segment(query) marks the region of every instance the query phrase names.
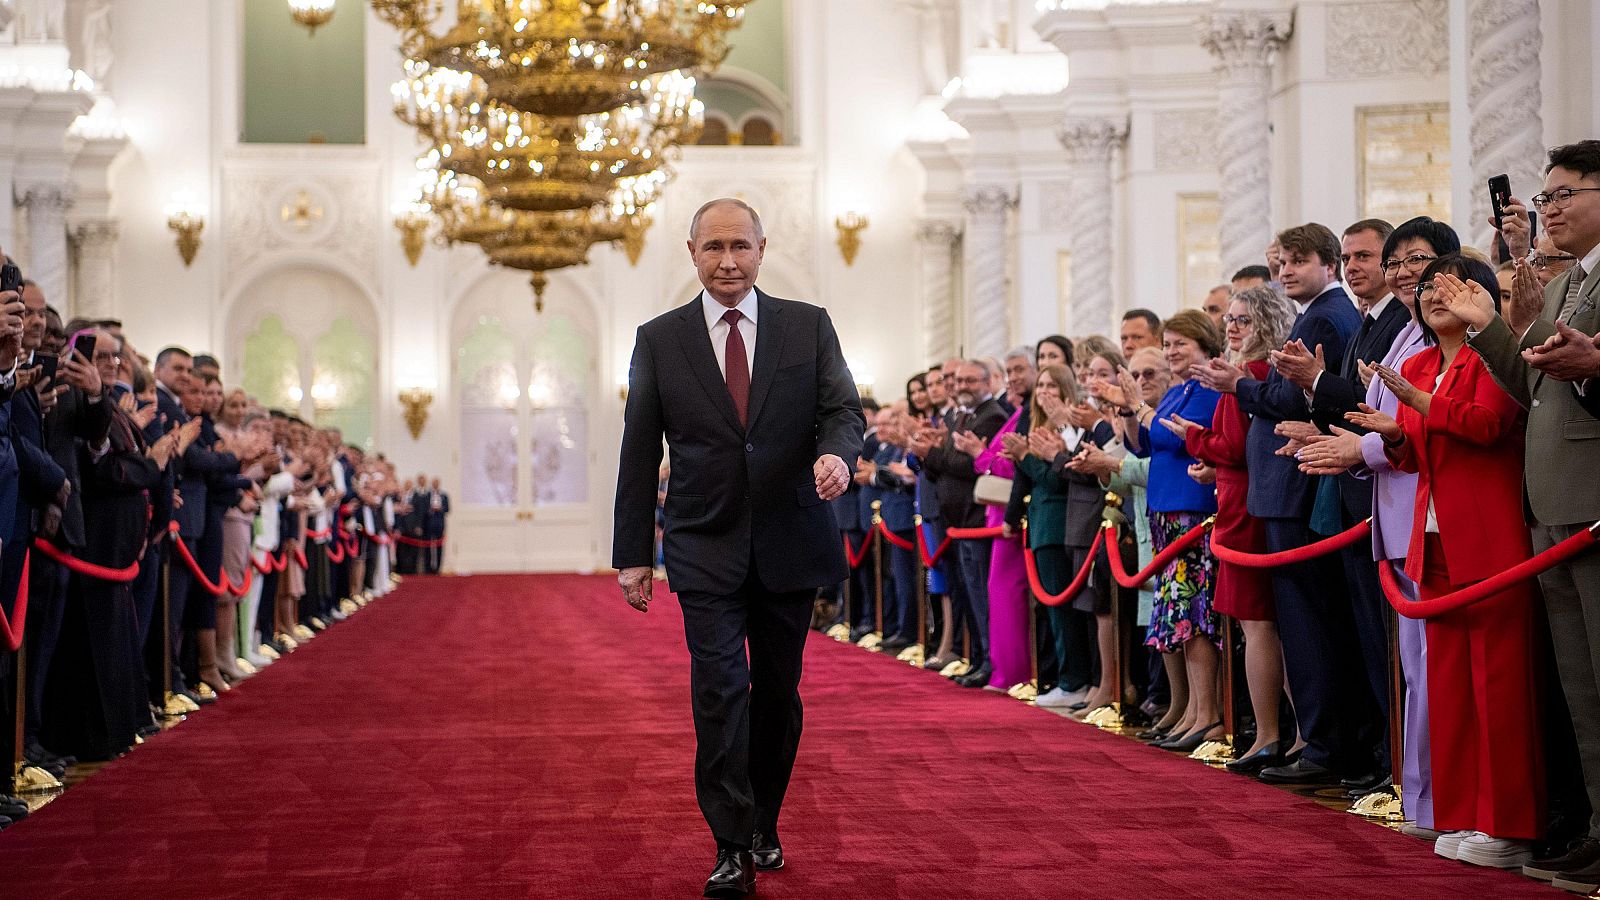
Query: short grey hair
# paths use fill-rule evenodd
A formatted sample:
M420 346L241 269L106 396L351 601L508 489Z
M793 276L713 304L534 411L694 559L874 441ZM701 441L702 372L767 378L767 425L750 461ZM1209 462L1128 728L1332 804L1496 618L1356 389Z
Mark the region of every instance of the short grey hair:
M1026 346L1020 345L1013 348L1005 354L1003 361L1008 361L1014 358L1024 358L1032 365L1034 361L1034 351Z
M741 209L748 213L754 225L758 240L765 238L764 229L759 215L755 209L743 201L736 198L719 198L707 202L698 209L692 218L690 227L689 238L692 243L697 238L699 226L703 215L715 208L730 206Z
M981 368L984 372L986 378L991 378L995 375L995 370L987 360L974 357L963 360L961 365L966 366L973 366Z

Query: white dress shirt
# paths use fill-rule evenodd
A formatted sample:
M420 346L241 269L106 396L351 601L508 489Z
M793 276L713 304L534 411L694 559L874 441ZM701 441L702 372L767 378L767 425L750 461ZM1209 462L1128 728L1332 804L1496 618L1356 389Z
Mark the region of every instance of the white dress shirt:
M1339 280L1335 279L1327 284L1324 289L1311 299L1302 303L1296 301L1297 313L1303 315L1308 309L1310 305L1323 295L1335 289L1343 289L1343 285ZM1352 295L1352 303L1356 303Z
M704 316L719 369L726 379L726 345L729 333L729 325L722 318L729 309L703 291L701 297ZM757 314L757 293L752 289L735 307L742 315L739 321L739 329L744 342L746 358L746 372L753 377L753 364L756 344Z

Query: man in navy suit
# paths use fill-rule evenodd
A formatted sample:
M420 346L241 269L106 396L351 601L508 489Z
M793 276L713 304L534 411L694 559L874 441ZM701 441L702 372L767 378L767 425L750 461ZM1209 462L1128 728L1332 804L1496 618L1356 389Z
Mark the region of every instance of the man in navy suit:
M692 219L688 247L705 290L688 303L639 327L630 372L615 508L613 561L626 602L643 613L651 598L656 491L663 436L670 452L671 480L663 508L667 577L681 604L690 654L692 701L697 740L695 783L699 804L717 842L717 861L704 891L707 897L745 896L754 890L755 868L776 869L784 865L776 826L801 734L801 659L817 588L842 581L847 570L835 517L825 502L844 494L865 425L855 387L827 312L816 306L770 297L754 287L766 244L759 216L742 201L721 198L704 205Z
M1262 771L1262 779L1280 783L1318 783L1370 772L1374 762L1349 732L1356 718L1348 686L1361 683L1360 654L1338 555L1325 555L1306 562L1273 569L1272 580L1289 684L1301 736L1308 742L1300 761ZM1269 549L1276 552L1304 546L1317 539L1310 526L1319 483L1299 470L1294 458L1276 455L1287 440L1276 432L1280 422L1309 422L1313 413L1306 392L1274 368L1265 382L1245 377L1242 368L1214 359L1198 375L1200 382L1216 390L1236 393L1240 408L1253 417L1246 441L1249 473L1248 512L1265 521ZM1326 226L1312 223L1286 230L1278 236L1283 260L1279 276L1286 294L1300 310L1287 342L1326 359L1344 360L1349 344L1361 326L1361 316L1340 283L1340 241Z

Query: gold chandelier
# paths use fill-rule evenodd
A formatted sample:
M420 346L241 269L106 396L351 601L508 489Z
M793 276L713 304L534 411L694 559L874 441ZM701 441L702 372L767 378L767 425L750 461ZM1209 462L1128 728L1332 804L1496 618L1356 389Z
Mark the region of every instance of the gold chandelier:
M603 112L643 101L648 91L641 81L655 73L687 69L709 70L720 64L728 51L727 35L742 22L746 0L457 0L457 23L441 34L432 33L441 11L436 0L372 0L375 11L402 32L402 47L406 55L434 66L481 77L489 98L521 111L545 116L568 117Z
M307 28L309 33L314 36L315 30L330 21L334 13L336 0L288 0L291 17L295 22Z
M727 54L729 33L741 23L747 0L458 0L456 25L435 36L443 0L371 0L376 12L401 31L406 77L393 87L395 113L426 141L416 199L439 217L443 240L479 244L493 264L529 271L539 307L549 270L584 263L594 243L619 242L632 263L638 263L657 197L671 176L667 163L674 149L697 140L704 124L703 105L694 99L695 77L717 66Z

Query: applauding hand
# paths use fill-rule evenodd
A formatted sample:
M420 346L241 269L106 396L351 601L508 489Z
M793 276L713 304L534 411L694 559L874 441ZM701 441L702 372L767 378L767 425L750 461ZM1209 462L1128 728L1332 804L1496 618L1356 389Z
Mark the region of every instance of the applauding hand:
M1347 420L1360 427L1380 434L1391 444L1399 442L1403 435L1401 427L1395 419L1387 414L1377 410L1362 402L1359 406L1360 412L1351 412L1344 415Z

